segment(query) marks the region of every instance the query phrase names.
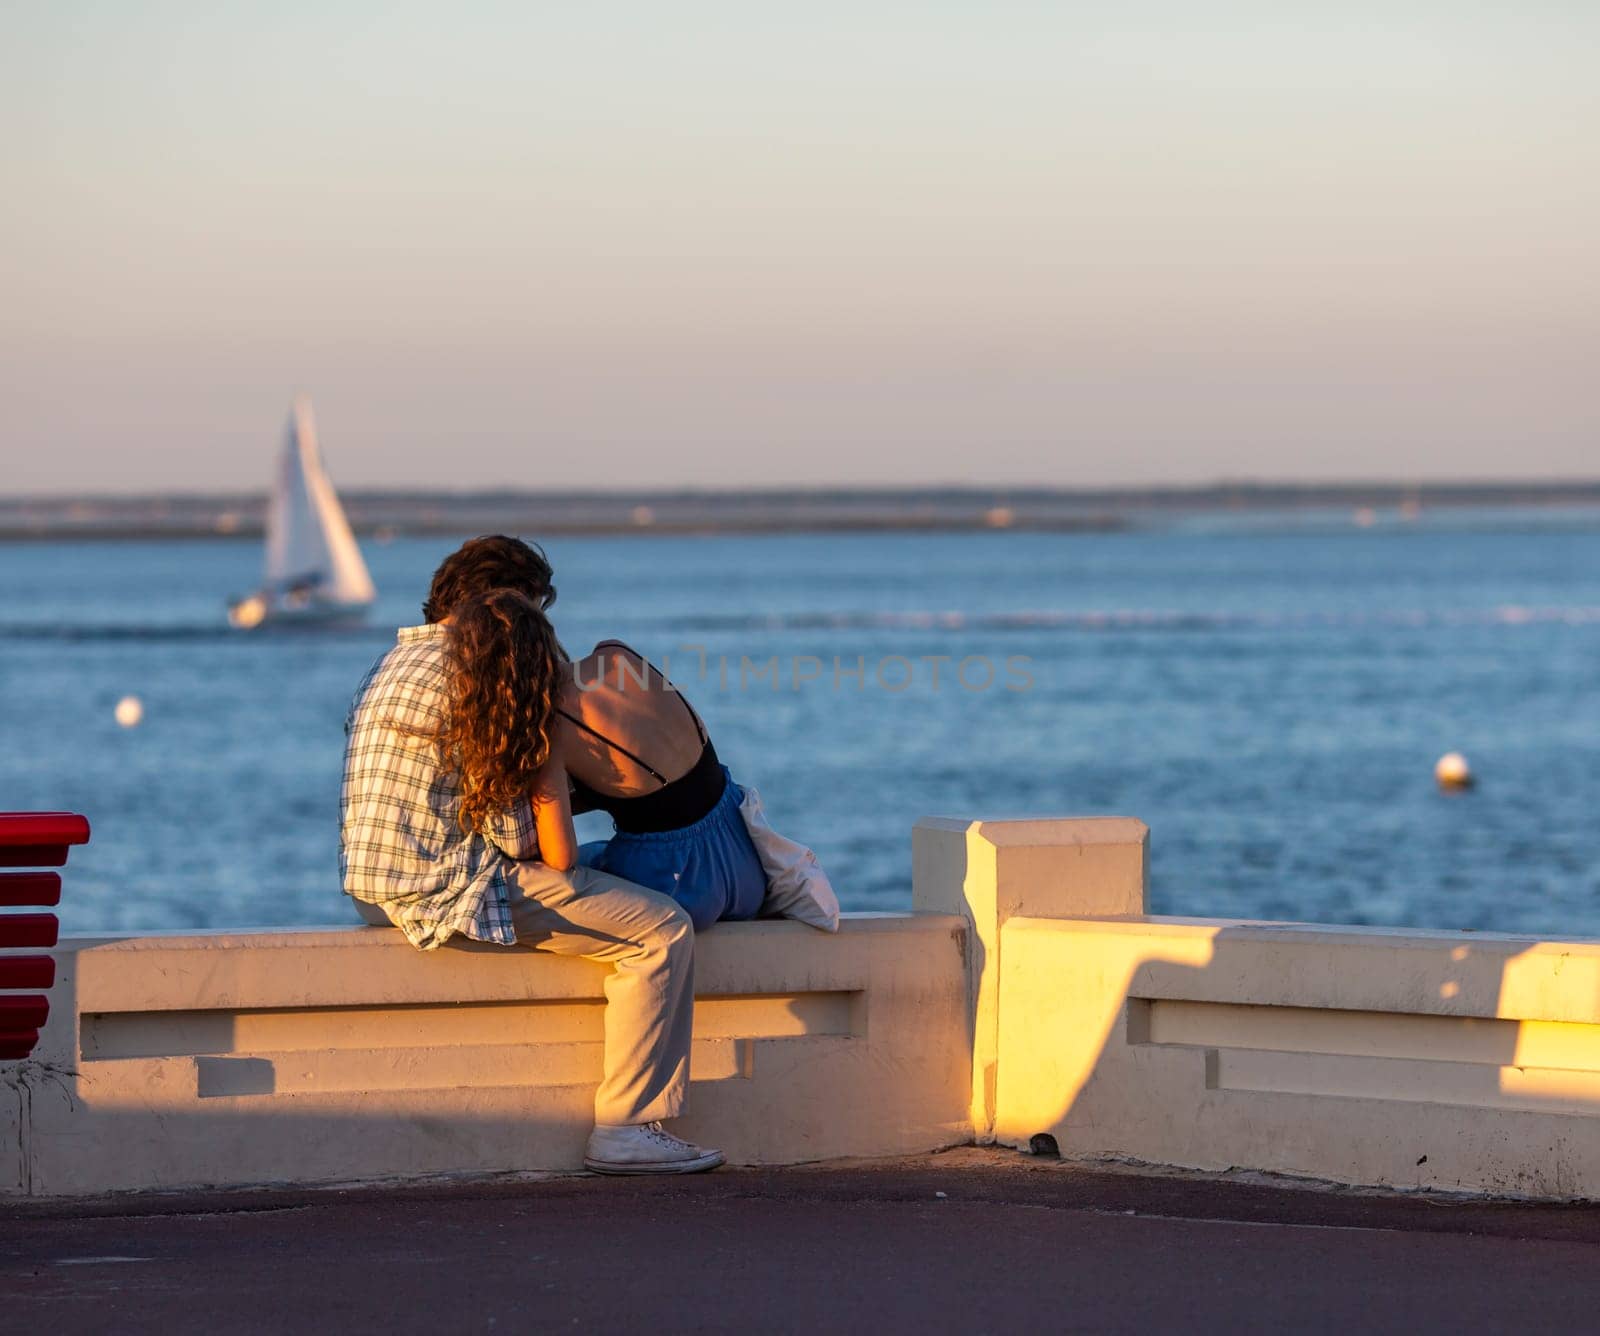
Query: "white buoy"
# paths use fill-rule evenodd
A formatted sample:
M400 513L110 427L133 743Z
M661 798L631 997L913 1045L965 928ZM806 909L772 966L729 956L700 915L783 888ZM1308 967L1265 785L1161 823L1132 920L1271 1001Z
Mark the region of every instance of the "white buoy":
M142 702L137 696L129 695L120 699L115 706L114 714L117 723L124 728L133 728L142 721L144 710Z
M1441 757L1436 764L1435 771L1436 782L1442 789L1457 790L1471 788L1476 781L1468 761L1464 755L1458 752L1450 752Z

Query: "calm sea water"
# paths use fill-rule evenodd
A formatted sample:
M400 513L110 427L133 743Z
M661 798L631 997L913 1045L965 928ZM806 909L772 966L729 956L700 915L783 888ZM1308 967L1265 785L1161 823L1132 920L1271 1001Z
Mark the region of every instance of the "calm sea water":
M816 846L850 909L902 909L910 904L910 826L919 815L1134 814L1153 827L1153 905L1158 912L1600 935L1600 519L1477 515L1382 526L1200 522L1175 530L1091 536L1013 534L581 539L549 543L561 593L555 619L570 649L616 634L672 662L737 775L761 787L777 826ZM335 872L342 717L356 682L415 610L448 540L402 540L366 549L382 597L366 631L235 635L220 626L224 597L251 587L260 561L256 544L221 541L0 546L1 808L74 808L91 816L95 840L72 857L62 918L71 932L349 922ZM1468 752L1482 779L1476 792L1447 798L1430 782L1434 759L1450 748ZM740 661L778 655L785 680L740 682ZM112 708L125 693L143 699L144 723L120 729ZM950 677L960 659L975 686L992 660L999 678L988 690L966 689ZM822 660L822 677L793 689L795 655ZM1008 657L1025 656L1029 690L1006 690ZM846 670L865 660L868 681L832 680L836 655ZM937 690L924 656L948 656Z

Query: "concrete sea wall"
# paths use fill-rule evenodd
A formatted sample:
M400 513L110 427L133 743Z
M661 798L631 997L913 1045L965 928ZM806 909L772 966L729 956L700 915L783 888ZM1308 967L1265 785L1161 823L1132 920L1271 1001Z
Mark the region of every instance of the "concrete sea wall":
M837 937L791 923L720 924L697 942L697 1005L692 1108L679 1130L724 1149L736 1164L911 1153L976 1140L1022 1146L1043 1132L1070 1158L1116 1157L1208 1169L1252 1168L1362 1184L1505 1192L1538 1197L1600 1196L1600 943L1555 943L1474 933L1409 932L1146 916L1146 829L1129 818L1023 821L924 820L913 834L914 914L848 915ZM32 1059L0 1066L0 1195L73 1195L129 1189L323 1182L578 1168L598 1074L605 967L513 948L472 947L417 954L391 929L353 928L64 940L51 1020Z
M54 1022L33 1062L19 1065L14 1101L0 1089L0 1190L45 1196L192 1185L332 1181L579 1167L601 1068L604 966L520 949L484 947L419 954L392 928L345 929L63 942ZM734 1161L768 1163L901 1153L967 1141L962 920L948 916L852 916L835 938L793 923L722 924L697 943L697 997L691 1113L674 1126L725 1150Z

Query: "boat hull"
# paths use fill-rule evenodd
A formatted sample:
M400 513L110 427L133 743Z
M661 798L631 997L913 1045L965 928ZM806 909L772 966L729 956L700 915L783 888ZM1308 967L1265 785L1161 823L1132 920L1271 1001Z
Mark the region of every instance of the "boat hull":
M291 602L258 594L232 603L228 610L229 625L238 630L312 628L331 628L360 625L365 621L371 606L367 603L340 603L329 600L311 599L304 602Z

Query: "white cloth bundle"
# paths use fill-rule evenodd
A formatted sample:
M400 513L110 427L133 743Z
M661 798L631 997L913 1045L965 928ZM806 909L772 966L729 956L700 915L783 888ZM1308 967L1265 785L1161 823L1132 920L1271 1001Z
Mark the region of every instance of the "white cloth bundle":
M840 912L838 898L812 850L777 833L766 820L759 793L753 787L743 786L740 812L760 859L767 882L767 892L758 917L764 918L781 917L792 918L827 932L838 931Z

